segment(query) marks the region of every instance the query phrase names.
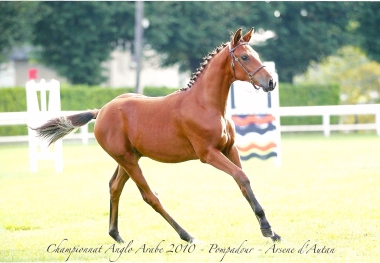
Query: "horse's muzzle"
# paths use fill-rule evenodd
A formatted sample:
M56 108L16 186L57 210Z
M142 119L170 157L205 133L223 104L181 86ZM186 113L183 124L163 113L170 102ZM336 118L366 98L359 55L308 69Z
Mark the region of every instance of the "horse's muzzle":
M263 86L265 85L262 86L264 91L267 92L273 91L275 88L277 83L272 80L274 79L270 79L267 87Z

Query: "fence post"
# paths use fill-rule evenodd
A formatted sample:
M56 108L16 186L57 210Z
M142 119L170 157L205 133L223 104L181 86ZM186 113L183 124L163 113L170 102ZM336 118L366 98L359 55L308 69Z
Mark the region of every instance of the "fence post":
M324 135L325 137L329 137L330 135L330 115L328 114L323 114L323 125Z
M80 133L83 146L84 145L88 145L88 124L85 125L80 127Z

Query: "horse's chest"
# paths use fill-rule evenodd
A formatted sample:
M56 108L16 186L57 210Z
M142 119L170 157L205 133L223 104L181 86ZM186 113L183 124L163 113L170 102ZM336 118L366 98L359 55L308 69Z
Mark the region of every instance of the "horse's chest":
M199 155L211 146L221 151L225 150L232 145L233 138L233 134L230 133L229 123L226 119L221 116L214 116L208 117L210 116L200 116L194 121L185 122L184 129L187 138L191 144L195 152Z
M224 130L220 139L219 145L218 146L218 150L219 148L222 152L224 150L229 143L229 139L230 139L228 132L225 130Z
M232 139L230 132L230 130L228 126L228 122L224 119L222 119L220 130L215 134L219 134L219 136L215 135L218 137L220 136L219 142L217 146L218 149L222 151L224 150L231 145Z

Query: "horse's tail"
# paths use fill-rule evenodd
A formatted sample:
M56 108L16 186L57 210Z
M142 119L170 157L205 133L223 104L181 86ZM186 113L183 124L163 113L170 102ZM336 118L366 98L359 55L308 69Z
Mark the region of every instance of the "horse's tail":
M86 124L97 117L99 110L95 109L84 112L68 116L63 116L56 118L50 120L41 126L36 128L30 128L37 132L37 136L41 138L49 141L49 145L53 144L53 143L67 135L78 128Z

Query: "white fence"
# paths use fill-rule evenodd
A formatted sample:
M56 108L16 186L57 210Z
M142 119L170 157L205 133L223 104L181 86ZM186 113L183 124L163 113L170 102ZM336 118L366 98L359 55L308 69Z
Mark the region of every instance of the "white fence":
M322 125L303 125L281 126L281 132L317 131L322 131L327 138L330 135L330 131L338 131L361 130L376 130L377 135L380 136L380 104L366 104L364 105L346 105L324 106L291 107L280 107L279 112L279 116L322 116ZM330 116L341 116L344 115L375 115L375 123L361 124L336 124L334 125L330 124Z
M279 116L323 116L323 123L320 125L301 125L281 126L280 128L281 132L294 132L317 131L323 131L323 134L327 137L329 136L331 131L367 130L376 130L377 135L380 136L380 104L368 104L364 105L347 105L325 106L290 107L279 107ZM375 115L375 123L361 124L330 124L330 116L355 115ZM0 112L0 125L27 125L28 117L27 112ZM81 139L84 144L87 144L89 138L94 138L93 133L88 133L88 126L86 125L80 128L80 133L71 134L64 139ZM5 137L0 137L0 143L11 142L19 142L28 141L28 136L7 136ZM78 111L62 111L60 115L70 115L80 112Z

